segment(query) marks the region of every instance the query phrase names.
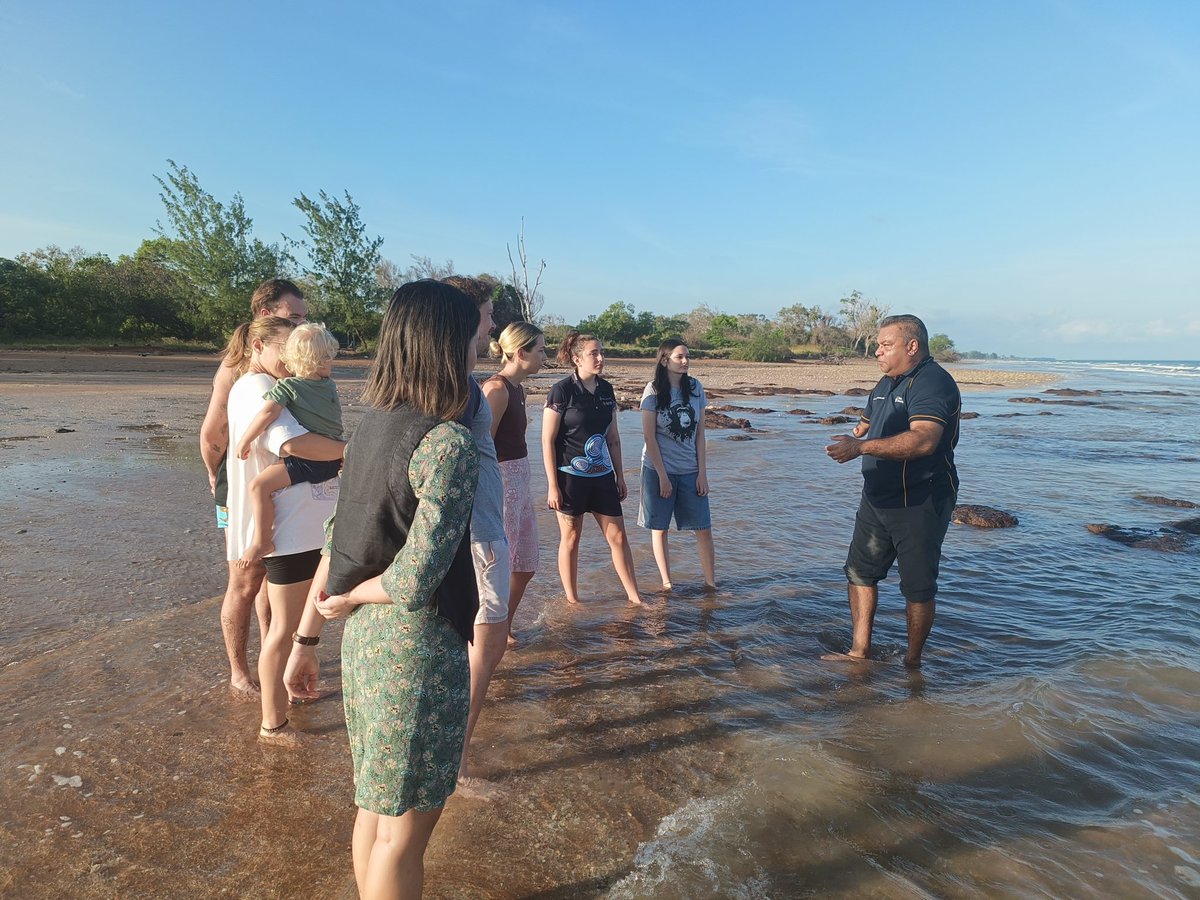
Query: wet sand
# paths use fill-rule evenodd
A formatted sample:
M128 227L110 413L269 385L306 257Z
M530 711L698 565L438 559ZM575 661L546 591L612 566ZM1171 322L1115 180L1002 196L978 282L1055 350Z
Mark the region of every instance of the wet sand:
M342 717L336 627L322 640L325 698L295 711L295 723L317 737L305 754L261 749L254 740L259 708L230 698L217 615L225 568L196 444L215 361L204 356L0 352L0 459L10 500L0 511L0 557L2 563L0 656L0 894L25 897L354 896L349 850L353 794ZM518 627L538 621L543 637L503 661L477 733L479 766L505 791L501 803L452 797L427 857L428 897L596 896L629 872L638 844L653 838L661 818L693 797L718 792L736 769L737 731L708 716L716 698L695 696L695 683L671 677L682 669L718 666L701 645L684 644L642 662L638 648L656 641L660 606L630 613L613 593L574 611L563 608L551 557L544 549L542 567L518 616ZM695 368L715 396L730 397L775 387L838 393L876 382L874 363L761 365L704 362ZM584 626L603 634L606 647L629 647L629 657L583 656L556 633ZM1051 376L959 368L955 376L985 388L1048 383ZM611 361L606 374L623 395L638 395L651 370L651 361ZM367 363L349 360L334 370L345 400L357 397ZM563 373L547 372L531 388L535 397ZM346 420L351 429L362 411L349 402ZM618 662L619 678L605 675Z

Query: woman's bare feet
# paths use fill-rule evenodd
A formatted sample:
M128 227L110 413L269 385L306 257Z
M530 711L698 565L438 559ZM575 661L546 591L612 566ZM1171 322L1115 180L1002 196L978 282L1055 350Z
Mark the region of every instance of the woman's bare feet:
M489 801L500 799L506 794L505 789L495 782L475 776L459 775L456 787L456 795L466 799Z
M270 728L261 725L258 737L259 743L286 749L299 749L311 740L310 736L290 727L289 722L285 719L281 725Z
M634 605L643 605L643 601L639 594L631 594L627 596L627 600L629 604Z

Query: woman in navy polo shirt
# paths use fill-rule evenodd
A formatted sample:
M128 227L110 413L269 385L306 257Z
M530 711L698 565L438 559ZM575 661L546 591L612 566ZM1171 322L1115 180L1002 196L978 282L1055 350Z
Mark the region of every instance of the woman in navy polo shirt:
M556 354L559 362L572 365L575 373L553 385L547 397L542 426L542 446L548 486L548 506L557 512L560 529L558 568L569 603L578 603L578 556L584 514L592 513L608 541L614 565L630 603L641 604L620 502L627 496L616 413L617 405L612 385L601 377L604 359L602 343L593 336L570 331Z

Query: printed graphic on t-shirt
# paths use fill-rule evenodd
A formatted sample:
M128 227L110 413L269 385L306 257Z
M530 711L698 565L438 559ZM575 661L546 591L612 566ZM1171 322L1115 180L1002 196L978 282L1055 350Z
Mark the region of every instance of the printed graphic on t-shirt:
M665 428L667 433L675 440L682 443L688 441L695 435L697 424L694 410L690 404L674 403L662 413L666 421Z
M595 434L588 438L584 445L584 455L574 457L569 465L561 466L560 470L573 475L588 477L598 477L612 472L613 468L606 441L605 436L601 434Z

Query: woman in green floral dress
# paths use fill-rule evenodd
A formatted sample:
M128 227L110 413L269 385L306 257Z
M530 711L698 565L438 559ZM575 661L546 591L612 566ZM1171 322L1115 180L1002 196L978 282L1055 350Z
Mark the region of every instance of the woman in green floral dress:
M402 286L393 296L382 322L378 353L362 399L370 408L350 439L335 520L330 522L330 539L293 647L287 678L296 696L314 696L317 667L313 647L324 619L348 616L342 643L344 705L354 767L356 815L352 850L355 875L360 896L419 896L423 882L423 855L445 801L456 785L469 706L469 670L466 649L478 601L467 532L478 469L477 447L468 430L455 421L466 405L480 319L477 306L457 289L431 280Z

